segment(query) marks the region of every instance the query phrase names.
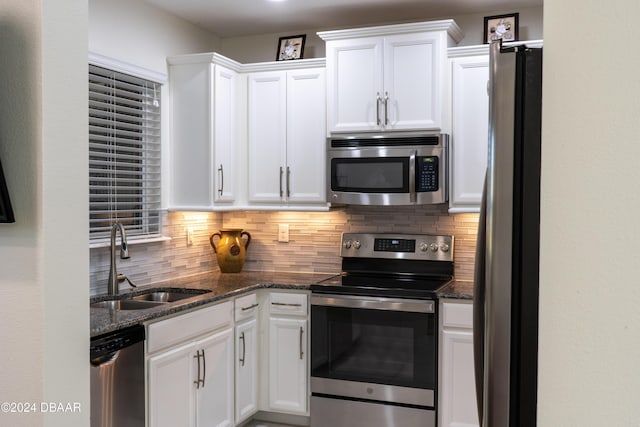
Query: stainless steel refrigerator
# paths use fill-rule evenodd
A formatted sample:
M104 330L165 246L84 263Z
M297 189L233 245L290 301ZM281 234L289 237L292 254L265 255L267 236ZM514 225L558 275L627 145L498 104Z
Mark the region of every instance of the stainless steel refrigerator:
M536 426L537 388L540 184L542 79L542 49L523 46L505 47L499 42L493 42L490 47L489 111L489 156L478 235L476 259L474 306L474 354L479 416L482 427L523 427Z

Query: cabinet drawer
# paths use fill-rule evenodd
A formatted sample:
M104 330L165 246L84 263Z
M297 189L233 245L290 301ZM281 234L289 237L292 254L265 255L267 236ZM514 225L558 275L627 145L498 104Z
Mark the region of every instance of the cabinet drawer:
M235 320L238 321L249 318L257 316L259 305L256 294L252 293L235 299Z
M443 303L442 320L443 327L473 328L473 306L469 303Z
M307 294L291 293L271 293L269 300L269 310L271 314L282 314L291 315L306 316L308 311L307 308Z
M149 324L147 328L147 352L150 353L167 348L185 341L192 339L209 332L231 324L232 318L232 302L228 301L216 305L194 311L168 319Z

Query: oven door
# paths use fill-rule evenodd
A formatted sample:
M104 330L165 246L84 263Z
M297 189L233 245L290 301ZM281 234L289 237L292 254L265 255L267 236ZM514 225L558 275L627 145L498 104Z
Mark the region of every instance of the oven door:
M314 396L331 397L341 397L363 401L380 402L429 408L435 408L437 344L436 310L434 301L337 295L311 294L311 391Z

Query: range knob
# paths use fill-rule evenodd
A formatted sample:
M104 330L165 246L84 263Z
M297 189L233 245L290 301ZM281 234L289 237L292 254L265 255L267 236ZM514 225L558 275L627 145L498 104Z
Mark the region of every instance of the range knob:
M361 242L357 240L353 242L353 247L356 249L360 249L361 245Z
M431 243L429 246L430 250L433 252L437 252L439 248L439 246L435 243Z
M425 252L429 249L429 245L427 243L423 242L421 242L419 246L419 250L423 252Z
M346 249L350 249L352 245L352 244L351 240L347 240L343 242L343 247Z
M440 246L441 251L446 253L447 252L448 252L450 248L448 244L445 243Z

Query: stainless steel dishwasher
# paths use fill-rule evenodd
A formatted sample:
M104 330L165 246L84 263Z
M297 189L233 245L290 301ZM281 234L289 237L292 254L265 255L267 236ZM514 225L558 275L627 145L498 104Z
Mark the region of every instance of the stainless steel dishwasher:
M145 333L144 326L138 325L91 338L90 352L91 374L91 427L145 427L145 421L144 345Z

